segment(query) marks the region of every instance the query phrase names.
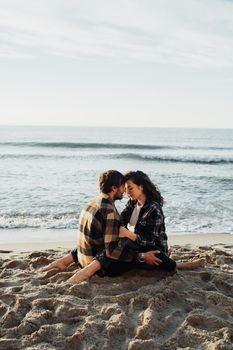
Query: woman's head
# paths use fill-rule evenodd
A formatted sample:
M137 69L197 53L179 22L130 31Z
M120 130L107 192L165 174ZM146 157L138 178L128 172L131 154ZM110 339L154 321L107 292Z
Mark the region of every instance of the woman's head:
M148 175L144 173L141 171L131 171L125 174L126 186L126 191L129 196L133 199L138 199L141 194L144 194L147 200L154 200L160 204L162 206L164 201L162 196L158 189L157 189L155 184L153 184Z

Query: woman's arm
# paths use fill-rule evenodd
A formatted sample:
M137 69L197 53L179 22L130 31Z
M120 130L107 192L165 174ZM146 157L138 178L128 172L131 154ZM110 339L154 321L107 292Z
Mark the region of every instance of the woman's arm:
M119 233L119 237L122 238L128 238L133 241L136 242L140 245L144 247L147 246L151 246L155 244L154 241L154 237L151 237L151 240L145 239L144 239L143 235L142 235L138 233L137 234L129 230L124 227L120 227Z
M161 248L163 252L167 253L168 251L167 240L167 236L165 232L164 216L161 208L154 204L152 204L150 209L147 214L143 219L143 222L138 222L136 226L137 230L136 231L137 237L138 235L137 243L142 246L157 246Z
M139 245L143 247L147 247L154 250L153 246L159 246L166 253L168 249L167 244L167 237L165 232L164 219L162 211L157 206L152 204L148 211L147 215L143 219L143 223L141 223L140 218L136 226L136 234L130 231L123 227L120 230L120 237L126 237L135 242Z
M148 246L149 247L153 247L151 246L155 245L154 240L154 238L153 238L150 240L143 239L143 236L138 233L139 234L133 233L135 232L130 231L124 227L120 227L119 233L119 237L122 238L128 238L132 241L133 241L144 247Z
M121 226L119 232L119 237L122 238L128 238L133 241L136 242L137 240L137 243L143 246L151 246L153 243L154 245L154 238L151 233L151 239L149 240L144 237L139 233L137 233L137 234L129 230L124 227ZM147 233L149 231L148 229Z

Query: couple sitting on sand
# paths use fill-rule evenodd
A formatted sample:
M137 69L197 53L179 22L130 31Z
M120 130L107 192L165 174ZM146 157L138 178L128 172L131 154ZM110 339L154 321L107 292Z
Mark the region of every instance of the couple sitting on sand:
M162 210L163 198L158 190L147 175L141 171L131 171L124 175L117 171L110 170L101 174L99 178L99 183L100 195L92 200L82 212L80 216L77 243L77 249L72 250L71 253L51 263L42 270L45 271L56 268L63 270L70 265L77 262L82 268L75 273L66 283L72 284L79 283L89 278L96 273L100 276L116 276L135 268L150 270L162 269L169 272L178 269L193 269L205 266L205 259L199 259L192 261L177 263L169 257L168 251L167 238L165 231L164 215ZM130 198L120 216L113 202L122 198L125 191Z

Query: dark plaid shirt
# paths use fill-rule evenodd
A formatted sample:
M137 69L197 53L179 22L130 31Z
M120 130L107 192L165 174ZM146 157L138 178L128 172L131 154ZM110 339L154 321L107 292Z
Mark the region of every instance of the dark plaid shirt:
M77 254L78 260L81 266L85 267L92 261L94 257L101 262L105 252L107 258L118 260L129 261L133 259L122 255L123 249L119 235L119 229L121 225L120 216L113 202L108 195L102 194L98 197L93 199L86 208L86 209L82 211L80 216L77 243Z
M136 242L141 246L148 247L151 251L154 245L158 246L164 253L168 254L167 236L165 230L164 215L161 207L158 202L152 201L146 201L146 202L140 211L138 220L135 226L135 230L134 231L137 236ZM121 214L122 226L126 227L130 220L133 211L138 201L129 200Z

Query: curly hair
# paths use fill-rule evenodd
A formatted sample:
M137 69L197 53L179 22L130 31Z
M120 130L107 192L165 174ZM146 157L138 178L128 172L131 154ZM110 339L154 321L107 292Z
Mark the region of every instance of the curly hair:
M158 202L162 207L164 203L164 199L162 196L160 192L157 188L155 184L153 184L148 175L144 173L141 171L129 171L131 172L127 172L124 176L126 181L130 180L135 184L139 186L142 185L143 187L143 191L145 194L148 200L153 200L157 202Z

